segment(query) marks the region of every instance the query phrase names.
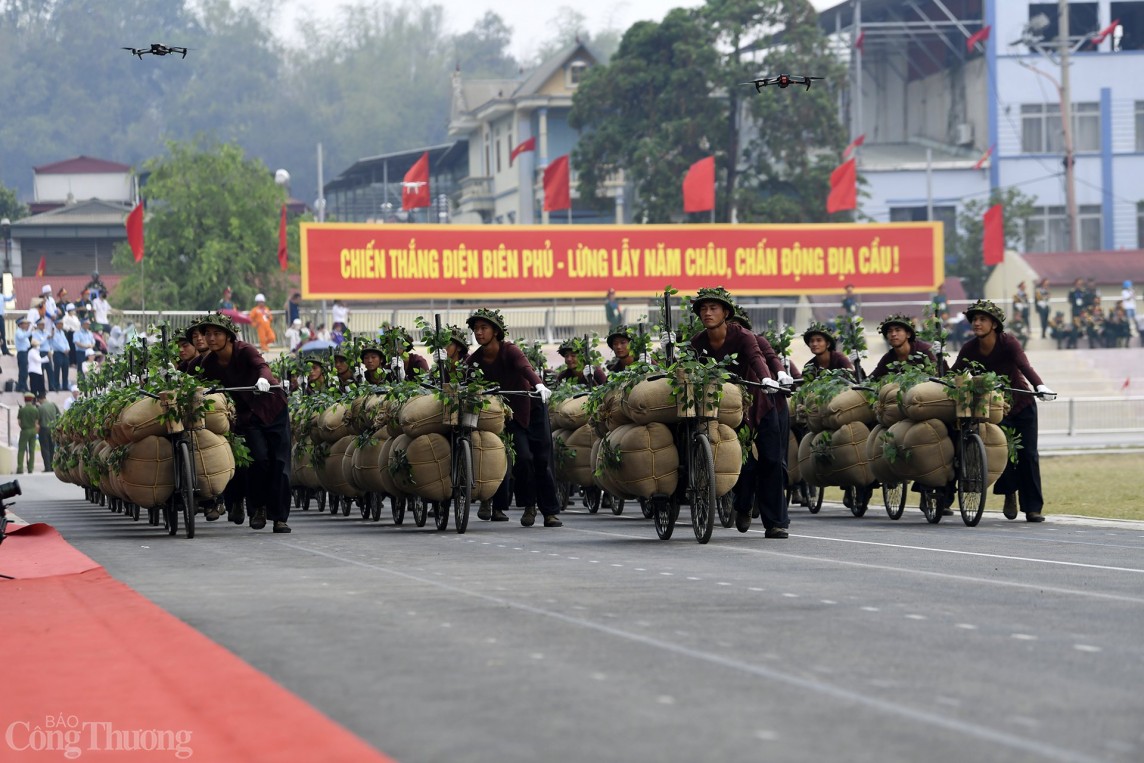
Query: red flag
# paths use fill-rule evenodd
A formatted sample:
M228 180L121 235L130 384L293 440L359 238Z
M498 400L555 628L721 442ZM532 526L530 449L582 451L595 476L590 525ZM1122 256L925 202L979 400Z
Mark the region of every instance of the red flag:
M711 156L693 163L690 167L683 181L682 187L684 212L688 213L713 211L715 204L715 158Z
M1130 377L1126 377L1126 378L1122 385L1121 390L1127 390L1130 386Z
M543 211L553 211L571 208L570 193L569 155L564 155L552 161L544 171L543 177L544 195Z
M983 154L975 164L973 169L977 170L982 169L985 163L989 158L994 150L994 146L990 146L987 151Z
M43 277L46 273L46 256L42 256L36 269L35 274L38 277Z
M841 211L855 209L857 197L856 182L856 159L851 158L832 171L830 178L830 190L826 204L827 214Z
M535 151L536 147L536 137L530 137L511 150L509 160L509 165L512 166L513 162L518 155L525 152Z
M1100 45L1109 35L1113 33L1119 24L1119 20L1116 19L1108 26L1102 29L1090 39L1094 47Z
M287 223L287 207L284 203L281 208L278 248L278 260L282 271L285 272L288 267Z
M842 159L847 159L854 148L864 145L865 135L862 134L858 136L848 144L842 153Z
M128 243L134 256L135 262L140 263L144 256L144 234L143 203L140 201L127 216L125 224Z
M864 52L864 42L866 34L864 30L859 33L859 34L853 46L858 50Z
M426 151L404 176L402 184L402 210L408 210L429 207L431 203L430 199L429 176L429 155Z
M986 211L983 218L983 260L985 265L995 265L1003 262L1005 241L1004 236L1003 210L1001 204L995 204Z
M972 53L976 44L980 42L984 42L989 38L991 29L990 25L986 25L967 39L966 44L967 52Z

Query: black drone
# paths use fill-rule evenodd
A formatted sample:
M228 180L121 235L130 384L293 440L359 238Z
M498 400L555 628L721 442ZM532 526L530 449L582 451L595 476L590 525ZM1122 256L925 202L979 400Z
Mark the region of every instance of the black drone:
M168 46L158 43L153 43L147 48L138 49L131 47L123 47L122 49L127 50L142 60L143 54L151 54L157 56L165 56L169 54L181 54L181 58L185 58L188 50L186 47Z
M786 88L792 84L796 84L805 85L808 92L812 84L812 81L824 79L823 77L809 76L794 76L787 74L782 74L772 77L765 77L742 83L744 85L755 85L757 92L761 92L762 87L776 84L781 88Z

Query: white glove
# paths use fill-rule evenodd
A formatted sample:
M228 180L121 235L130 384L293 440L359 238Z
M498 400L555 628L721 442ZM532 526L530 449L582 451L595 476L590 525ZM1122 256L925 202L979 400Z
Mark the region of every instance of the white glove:
M393 357L390 362L390 368L394 371L400 371L403 367L403 363L401 357Z
M271 386L269 380L265 378L259 378L255 384L255 393L269 393Z
M586 365L583 370L582 374L585 380L589 380L589 381L593 379L594 371L592 365Z
M853 350L850 355L850 360L853 362L858 362L861 358L861 353L857 350Z
M790 374L785 371L780 371L777 375L777 379L780 385L785 386L789 386L793 384L794 380Z
M438 362L444 362L448 360L448 355L447 350L443 349L438 349L435 353L435 357Z
M1056 400L1057 394L1045 385L1041 384L1036 387L1036 392L1040 394L1045 402Z
M546 405L552 393L548 387L543 384L539 384L535 386L535 391L540 394L542 402Z
M769 378L765 378L760 382L765 388L777 390L780 389L780 383L774 379Z
M669 344L673 343L674 339L670 332L662 332L659 336L659 341L661 345L665 346Z

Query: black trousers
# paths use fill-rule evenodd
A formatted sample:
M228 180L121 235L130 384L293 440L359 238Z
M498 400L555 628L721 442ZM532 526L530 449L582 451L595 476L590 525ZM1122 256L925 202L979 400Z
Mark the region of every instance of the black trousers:
M1037 404L1033 403L1016 414L1007 416L1002 420L1001 425L1011 427L1021 436L1021 449L1017 451L1017 463L1008 462L1004 471L993 487L993 494L1000 495L1017 492L1021 512L1042 512L1044 502L1039 465L1038 440L1038 423Z
M551 436L546 412L533 407L530 425L527 430L517 421L510 421L506 426L506 431L511 434L516 455L509 470L493 498L493 507L502 511L508 510L514 487L518 500L526 506L536 505L544 516L560 513L551 461Z
M269 521L287 521L290 513L291 495L289 482L291 441L287 408L270 424L264 424L256 418L235 428L236 433L244 437L254 462L248 467L237 471L232 482L247 500L247 512L261 505L266 506L266 515ZM228 487L226 498L229 504L236 496Z
M780 400L779 405L764 416L757 429L754 441L759 456L758 461L752 455L744 465L735 488L735 510L744 513L750 512L756 495L759 503L759 514L765 528L789 528L789 518L786 491L788 466L787 461L790 429L789 410L784 399Z

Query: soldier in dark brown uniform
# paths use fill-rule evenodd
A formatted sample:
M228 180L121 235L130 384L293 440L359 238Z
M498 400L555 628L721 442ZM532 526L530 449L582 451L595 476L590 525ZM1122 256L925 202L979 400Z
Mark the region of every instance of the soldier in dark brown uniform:
M916 338L916 326L912 317L901 314L893 314L884 319L879 326L879 331L890 345L891 349L885 353L869 376L871 380L876 380L890 373L890 363L901 362L918 366L925 366L927 362L936 370L937 362L930 344Z
M855 375L853 363L844 355L836 351L837 339L828 327L824 324L816 322L811 324L803 335L804 341L810 349L814 356L804 366L802 370L803 377L807 382L811 381L820 371L841 369L849 371L851 376Z

